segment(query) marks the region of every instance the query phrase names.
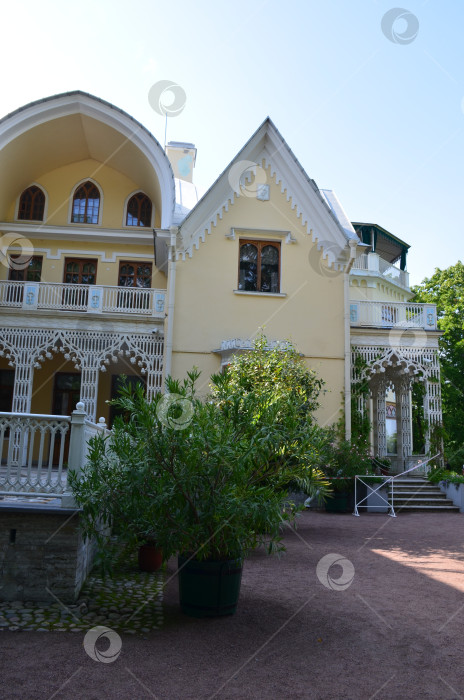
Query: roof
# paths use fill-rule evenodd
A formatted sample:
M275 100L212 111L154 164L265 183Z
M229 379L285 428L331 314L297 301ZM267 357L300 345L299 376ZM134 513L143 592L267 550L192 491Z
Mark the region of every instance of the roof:
M325 243L333 251L335 242L337 248L342 252L350 240L359 240L334 193L323 195L314 181L309 177L270 118L268 116L220 175L190 213L185 218L180 227L183 245L182 256L192 255L193 248L198 248L199 242L205 240L205 233L209 234L223 214L241 193L242 188L240 174L249 173L263 164L270 169L271 175L286 195L302 224L324 250ZM322 231L325 238L329 236L331 240L327 241L320 238ZM344 263L345 259L340 259L337 263Z

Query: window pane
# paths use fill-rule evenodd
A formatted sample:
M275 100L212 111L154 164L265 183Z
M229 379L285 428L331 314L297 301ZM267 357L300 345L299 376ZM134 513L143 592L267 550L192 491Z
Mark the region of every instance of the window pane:
M131 226L142 226L147 227L151 225L152 207L151 201L147 196L142 193L134 194L129 201L127 207L127 212L126 225Z
M252 291L257 291L257 277L258 267L257 263L258 257L258 252L257 247L252 244L245 244L240 247L240 258L239 281L239 290Z
M94 184L89 181L78 188L74 194L73 203L72 222L77 223L98 224L100 197L98 189Z
M279 289L279 252L276 246L268 245L262 248L261 253L261 292L265 292L278 293Z
M36 186L31 186L24 191L21 196L18 212L18 219L25 220L33 220L42 221L44 216L45 196L42 190Z

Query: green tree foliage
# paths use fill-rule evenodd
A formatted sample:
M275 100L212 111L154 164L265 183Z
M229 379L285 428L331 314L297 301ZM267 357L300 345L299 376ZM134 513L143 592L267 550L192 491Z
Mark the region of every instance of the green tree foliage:
M327 492L328 486L317 466L321 460L321 450L330 435L318 427L312 417L322 382L304 367L293 347L285 351L267 350L266 338L259 338L252 352L234 361L226 374L212 376L212 393L200 401L194 388L200 373L192 369L184 383L167 378L168 396L157 395L152 402L146 400L141 387L124 387L116 404L121 410L109 438L94 437L88 461L81 475L70 474L69 481L77 502L83 509L83 521L87 535L103 535L100 541L105 552L104 527L114 523L121 540L132 545L148 539L156 541L167 556L177 553L193 553L198 559L223 559L245 554L264 542L270 551L279 551L282 522L293 518L296 509L288 502L288 488L297 485L311 494Z
M416 302L433 303L437 305L438 327L444 332L439 342L441 367L443 410L446 446L448 452L456 449L464 443L464 266L459 260L456 264L444 270L437 268L432 276L423 280L421 284L414 288Z

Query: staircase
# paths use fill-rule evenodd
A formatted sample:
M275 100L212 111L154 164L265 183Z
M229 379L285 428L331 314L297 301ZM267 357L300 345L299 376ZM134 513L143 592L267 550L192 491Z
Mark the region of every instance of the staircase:
M428 480L423 477L415 476L395 478L393 487L394 495L394 501L393 505L395 512L428 512L432 511L459 512L459 507L454 505L439 488L438 484L431 484ZM392 500L391 497L392 487L391 482L388 485L388 498L390 505Z

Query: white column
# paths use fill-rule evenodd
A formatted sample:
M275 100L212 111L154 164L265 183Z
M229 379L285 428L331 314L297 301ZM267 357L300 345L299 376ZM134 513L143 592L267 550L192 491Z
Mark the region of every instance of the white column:
M15 373L13 393L12 412L23 413L30 413L32 393L33 371L33 366L31 361L29 358L29 363L24 362L22 358L18 358L15 368Z
M387 453L386 430L386 389L385 380L380 379L377 380L373 389L374 417L374 443L376 455L383 458Z
M86 366L82 362L81 377L81 390L80 399L84 406L85 412L90 420L95 423L96 421L97 400L99 375L99 367L91 366Z

